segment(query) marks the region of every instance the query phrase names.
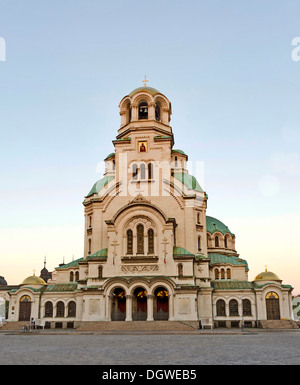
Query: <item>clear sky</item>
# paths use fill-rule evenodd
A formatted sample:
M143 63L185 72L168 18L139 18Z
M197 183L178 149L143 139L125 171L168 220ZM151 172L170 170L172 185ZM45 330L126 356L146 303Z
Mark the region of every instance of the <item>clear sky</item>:
M50 0L0 0L0 37L6 48L5 61L0 61L0 129L1 133L0 226L0 274L11 284L18 284L34 270L39 274L46 254L47 268L51 271L64 259L66 263L83 256L83 200L96 180L101 178L98 165L113 149L112 142L120 125L118 105L121 99L135 88L141 86L145 74L149 80L148 85L158 89L171 100L173 113L171 123L175 137L175 146L189 155L189 160L204 162L204 179L199 181L209 196L207 214L222 220L236 236L237 252L248 261L250 280L265 269L265 265L286 283L295 287L293 295L300 294L300 160L299 155L300 133L299 95L300 87L300 61L293 60L292 40L300 35L300 0L254 0L250 1L230 0L154 0L147 2L132 0Z

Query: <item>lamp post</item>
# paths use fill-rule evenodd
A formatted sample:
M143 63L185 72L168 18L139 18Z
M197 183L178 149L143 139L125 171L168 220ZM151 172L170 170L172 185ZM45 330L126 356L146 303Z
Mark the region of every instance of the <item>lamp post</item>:
M244 326L245 328L244 324L243 309L243 300L246 298L242 297L241 298L242 303L241 316L241 326L243 332L244 330Z

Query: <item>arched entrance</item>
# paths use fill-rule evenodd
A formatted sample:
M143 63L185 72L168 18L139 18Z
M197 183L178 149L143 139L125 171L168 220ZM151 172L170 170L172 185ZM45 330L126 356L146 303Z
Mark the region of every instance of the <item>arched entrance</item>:
M169 295L167 290L163 287L158 287L155 291L154 295L153 310L153 316L154 320L168 320L169 318Z
M143 321L147 320L147 293L145 289L141 287L139 287L134 290L133 296L132 313L132 317L133 321Z
M30 321L31 309L31 298L27 295L25 295L21 297L19 307L19 321Z
M280 318L280 314L279 297L277 293L273 292L269 292L266 296L266 306L267 316L267 320L279 320Z
M113 293L112 303L111 310L111 320L114 321L124 321L126 317L126 300L125 291L121 288L116 288Z

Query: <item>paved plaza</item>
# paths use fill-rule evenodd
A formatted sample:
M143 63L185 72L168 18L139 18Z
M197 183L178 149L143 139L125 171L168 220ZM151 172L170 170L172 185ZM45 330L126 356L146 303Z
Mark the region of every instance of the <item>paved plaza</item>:
M300 331L256 332L235 333L221 332L216 333L162 334L133 333L129 334L104 334L90 333L86 334L70 333L11 333L2 331L0 335L0 365L7 365L15 364L24 365L30 364L37 365L43 364L50 365L171 365L261 365L300 365Z

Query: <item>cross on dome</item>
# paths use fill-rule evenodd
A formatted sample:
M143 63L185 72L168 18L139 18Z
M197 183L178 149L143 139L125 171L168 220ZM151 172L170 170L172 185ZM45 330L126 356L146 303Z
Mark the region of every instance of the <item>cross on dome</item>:
M146 75L145 74L145 78L142 82L144 83L145 87L147 87L147 82L150 81L146 79Z

